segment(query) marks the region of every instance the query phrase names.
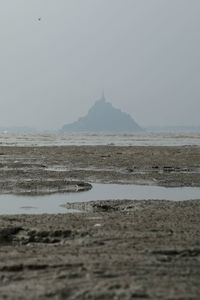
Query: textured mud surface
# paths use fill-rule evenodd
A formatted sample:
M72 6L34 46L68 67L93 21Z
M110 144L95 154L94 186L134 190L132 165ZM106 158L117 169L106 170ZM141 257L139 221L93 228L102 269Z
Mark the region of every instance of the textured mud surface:
M37 188L37 181L51 180L53 185L53 181L64 180L73 180L97 182L150 184L166 186L200 186L200 148L195 146L173 147L126 147L104 146L68 146L64 147L0 147L0 187L1 191L10 192L15 192L14 182L18 181L32 180L32 186L34 189L34 183L36 179L35 188Z
M199 225L200 213L200 201L189 201L177 203L166 201L113 201L95 204L91 202L91 212L86 214L69 215L17 216L5 216L0 218L0 299L112 299L199 299L200 295L199 285L200 277L200 229Z
M85 204L70 204L75 208L84 209L86 213L78 214L0 216L0 299L181 299L200 299L199 283L200 279L200 199L190 201L176 202L154 200L142 201L133 201L129 200L92 202ZM105 182L112 182L145 183L169 186L200 186L199 173L200 164L199 147L193 147L106 147L94 147L5 148L0 148L0 158L1 162L0 175L1 193L10 192L15 193L19 183L22 190L27 190L23 185L28 181L32 182L32 187L37 188L37 181L50 181L58 187L58 181ZM43 186L47 191L50 186Z
M91 189L92 185L91 184L79 181L68 180L60 179L61 180L55 179L46 179L40 178L39 180L35 179L22 179L20 177L18 181L18 179L10 181L11 180L6 180L0 183L1 189L1 193L10 193L18 195L42 195L55 193L68 192L73 192L86 191Z

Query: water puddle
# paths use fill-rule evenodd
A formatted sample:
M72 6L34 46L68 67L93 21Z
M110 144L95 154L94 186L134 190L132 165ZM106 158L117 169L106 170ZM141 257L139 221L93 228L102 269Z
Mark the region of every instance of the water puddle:
M155 199L162 200L181 201L195 199L200 199L200 188L196 187L192 187L170 188L155 186L134 185L110 184L93 184L92 190L86 192L72 193L62 193L39 196L19 196L7 194L0 195L0 214L41 214L45 213L49 214L58 213L74 213L79 211L64 208L60 206L67 203L92 201L118 199L142 200Z

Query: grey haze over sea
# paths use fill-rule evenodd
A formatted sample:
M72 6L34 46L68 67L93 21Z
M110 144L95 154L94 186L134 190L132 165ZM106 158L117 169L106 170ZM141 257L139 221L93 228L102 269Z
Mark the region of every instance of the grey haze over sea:
M45 132L43 133L23 133L9 132L3 131L5 132L0 132L0 146L44 146L66 146L73 145L77 146L86 145L103 145L126 146L184 146L189 145L200 146L200 132L190 133L186 132L178 133L156 133L145 132L135 133L84 133L86 132L78 133Z

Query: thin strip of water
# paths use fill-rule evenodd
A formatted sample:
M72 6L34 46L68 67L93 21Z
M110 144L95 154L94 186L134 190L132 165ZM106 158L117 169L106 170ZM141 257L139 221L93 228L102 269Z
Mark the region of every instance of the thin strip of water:
M195 199L200 199L200 188L196 187L183 187L169 188L156 186L113 184L93 184L92 190L86 192L70 193L60 193L38 196L29 196L5 194L0 195L0 214L41 214L45 213L49 214L66 213L73 213L78 211L66 209L60 206L67 203L94 201L103 200L113 200L117 199L120 200L124 199L137 200L142 200L155 199L162 200L181 201Z

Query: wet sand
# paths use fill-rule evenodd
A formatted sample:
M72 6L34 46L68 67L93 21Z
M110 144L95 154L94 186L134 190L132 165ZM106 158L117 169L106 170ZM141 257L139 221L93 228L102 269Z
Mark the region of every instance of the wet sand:
M199 224L200 216L200 196L197 200L177 202L155 200L137 201L131 200L90 202L86 204L67 204L71 208L84 210L79 214L37 215L22 215L0 216L0 299L187 299L200 299L199 285L200 279L200 228ZM151 184L163 186L200 186L200 148L188 146L184 147L136 147L88 146L74 147L0 147L0 181L1 193L18 193L20 187L20 193L40 193L42 186L42 193L49 193L49 180L59 190L66 186L62 182L81 181L82 185L95 182L110 183ZM38 190L38 181L42 182Z
M40 182L40 187L48 191L50 180L52 186L54 185L61 189L65 186L65 182L75 180L87 182L116 183L147 184L166 186L200 186L200 147L194 146L172 147L127 147L105 146L70 146L58 147L0 147L0 187L1 193L16 193L18 188L35 192L38 187L38 182Z

